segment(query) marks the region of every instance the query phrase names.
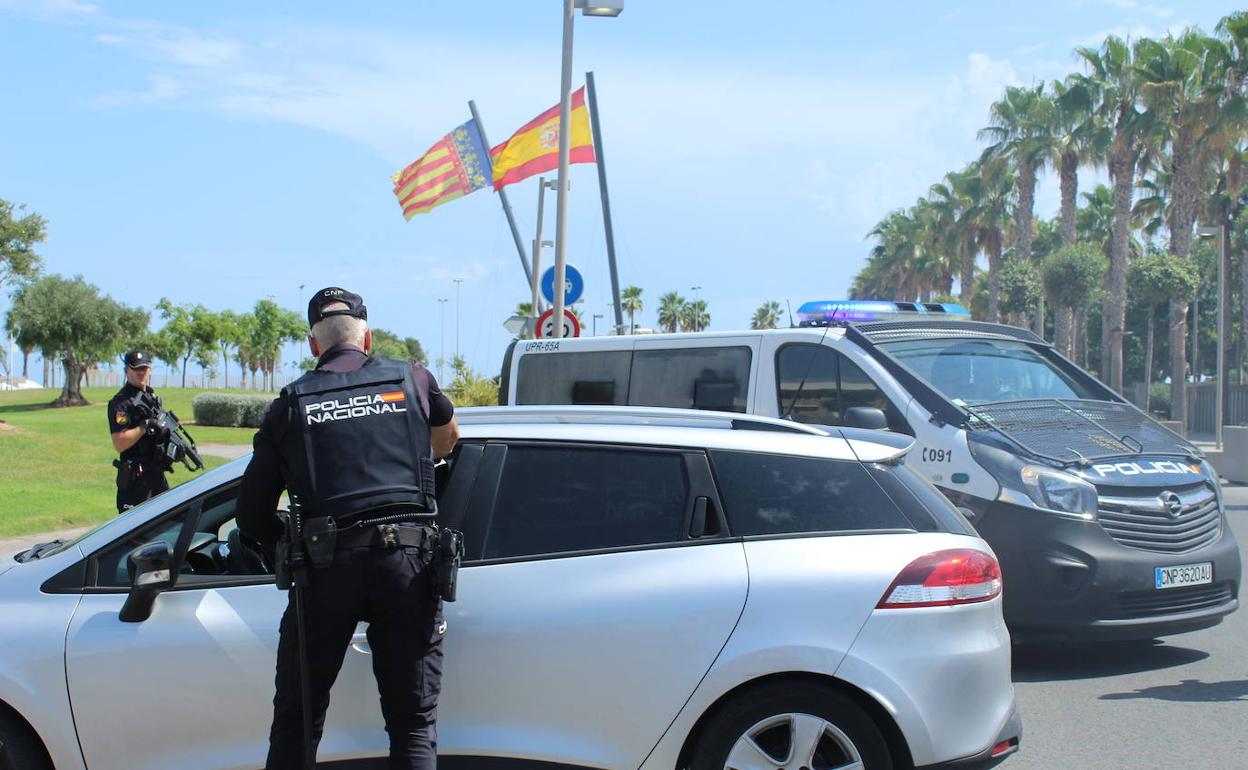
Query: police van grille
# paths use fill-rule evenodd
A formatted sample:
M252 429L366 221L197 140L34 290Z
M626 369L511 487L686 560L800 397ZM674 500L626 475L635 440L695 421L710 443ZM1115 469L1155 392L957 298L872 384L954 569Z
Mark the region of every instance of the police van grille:
M1101 495L1098 516L1101 527L1116 541L1124 546L1148 551L1177 554L1197 549L1215 541L1220 535L1221 518L1215 493L1204 484L1177 493L1183 506L1178 517L1172 517L1159 498L1161 492L1145 497L1122 497Z
M965 407L971 416L968 426L973 431L998 431L1039 456L1062 463L1072 463L1142 454L1191 455L1197 451L1183 439L1127 404L1101 401L1049 399L1030 399Z
M1212 608L1228 603L1235 597L1229 583L1223 582L1204 586L1171 589L1123 592L1115 596L1114 603L1104 615L1109 619L1151 617Z

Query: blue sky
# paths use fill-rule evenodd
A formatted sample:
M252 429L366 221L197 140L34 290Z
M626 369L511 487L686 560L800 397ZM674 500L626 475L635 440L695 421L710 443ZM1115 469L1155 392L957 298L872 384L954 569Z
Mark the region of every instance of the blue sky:
M445 354L455 350L455 278L462 278L458 345L473 367L494 374L510 337L501 324L528 292L498 199L485 189L405 223L390 189L389 177L468 116L466 100L475 98L494 144L558 100L561 25L558 0L474 2L90 2L86 0L0 0L0 62L5 117L0 122L0 198L24 204L48 218L50 239L41 249L48 272L83 275L119 301L150 307L161 297L243 311L266 295L293 309L315 288L338 283L365 296L374 325L420 338L435 358L442 348L439 298L446 298ZM974 136L1004 86L1061 77L1077 68L1072 49L1115 35L1159 35L1194 23L1209 30L1234 7L1200 1L1054 0L1044 3L685 3L630 0L619 19L576 19L576 73L593 70L597 79L622 285L641 285L647 305L637 322L652 327L659 294L700 285L716 330L744 328L760 302L840 298L870 249L864 234L889 210L909 205L946 171L959 168L983 149ZM573 166L567 251L587 279L585 317L600 312L599 332L610 320L610 293L595 170ZM533 238L537 185L535 178L508 188L526 243ZM1037 204L1045 217L1056 209L1055 184L1045 182Z

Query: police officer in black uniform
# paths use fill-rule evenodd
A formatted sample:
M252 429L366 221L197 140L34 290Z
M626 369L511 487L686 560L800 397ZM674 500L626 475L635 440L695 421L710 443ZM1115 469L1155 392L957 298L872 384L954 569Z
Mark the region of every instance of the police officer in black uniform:
M119 514L169 489L158 457L159 449L153 423L140 403L145 399L156 399L149 383L152 368L150 355L144 350L131 350L123 356L127 382L109 402L107 410L112 443L121 456L113 463L117 469L117 506Z
M266 550L280 540L284 529L275 512L282 489L288 489L301 505L304 522L332 518L337 534L331 563L313 570L305 593L306 637L314 744L320 741L331 689L358 623L365 620L390 748L389 768L433 769L436 763L436 707L441 685L443 622L440 599L434 595L427 535L432 531L412 515L433 510L433 458L449 454L459 436L452 406L431 374L418 364L372 357L366 309L360 296L332 286L314 294L308 306L311 351L319 358L316 368L285 388L270 406L255 437L254 454L242 480L237 510L239 530ZM297 629L293 594L280 626L273 719L266 770L302 769L304 755Z

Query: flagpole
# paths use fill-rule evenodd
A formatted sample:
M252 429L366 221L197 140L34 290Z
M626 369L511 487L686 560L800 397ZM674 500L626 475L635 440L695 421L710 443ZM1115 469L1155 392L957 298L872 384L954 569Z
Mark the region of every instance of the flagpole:
M526 284L532 284L534 279L530 272L529 263L507 194L504 188L500 188L497 192L507 219L526 279ZM488 160L491 147L474 101L469 99L468 104L473 119L476 123L478 131L485 146L486 154Z
M623 329L623 323L614 238L605 165L605 160L600 125L595 83L593 72L589 70L586 74L586 83L590 114L592 134L599 180L601 200L615 320L616 333L620 334Z

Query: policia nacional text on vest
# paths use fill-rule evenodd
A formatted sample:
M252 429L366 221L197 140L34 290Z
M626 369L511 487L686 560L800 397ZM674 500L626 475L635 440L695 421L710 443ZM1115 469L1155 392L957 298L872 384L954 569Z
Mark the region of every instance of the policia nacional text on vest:
M286 387L292 411L282 453L288 486L303 502L305 519L332 517L340 528L362 520L362 513L374 518L388 513L436 514L433 463L427 449L430 445L430 426L418 402L410 364L373 357L360 369L350 372L312 372Z

